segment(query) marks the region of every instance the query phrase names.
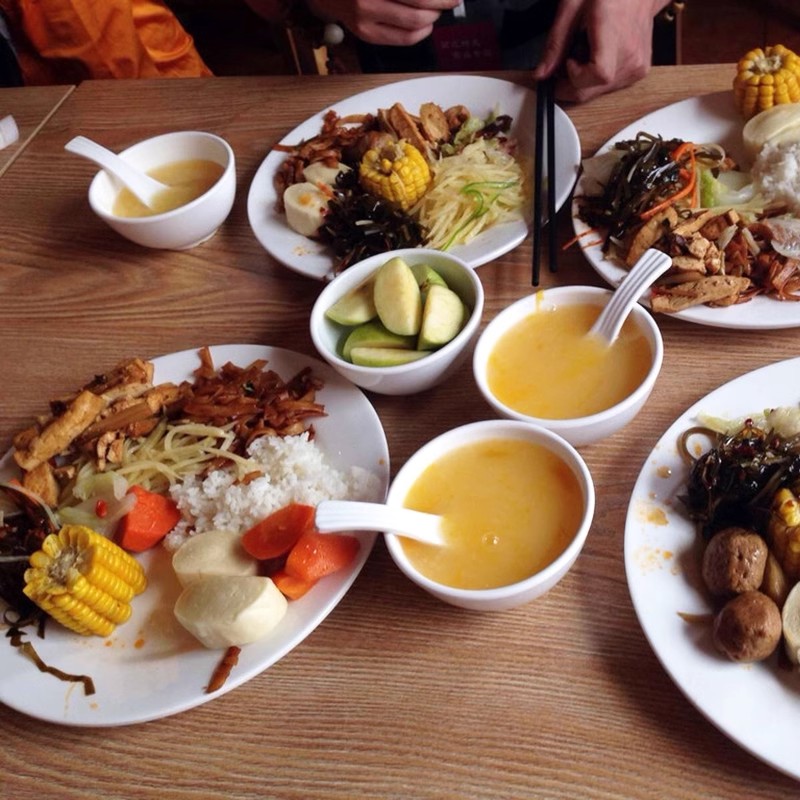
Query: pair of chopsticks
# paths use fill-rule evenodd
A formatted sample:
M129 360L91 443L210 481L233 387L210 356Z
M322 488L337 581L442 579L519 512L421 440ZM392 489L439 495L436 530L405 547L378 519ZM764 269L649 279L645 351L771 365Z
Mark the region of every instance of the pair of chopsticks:
M533 231L532 285L537 287L539 283L543 229L547 224L548 232L548 244L549 268L552 273L557 271L557 251L555 217L556 216L555 185L555 133L554 112L555 108L554 87L554 79L549 78L539 82L537 86L533 204L534 210ZM546 163L546 187L544 187ZM546 212L543 207L546 196Z

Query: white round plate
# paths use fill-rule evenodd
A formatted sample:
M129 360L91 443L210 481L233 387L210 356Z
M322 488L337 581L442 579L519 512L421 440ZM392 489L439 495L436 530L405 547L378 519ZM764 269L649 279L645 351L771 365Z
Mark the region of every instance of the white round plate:
M633 138L640 132L658 134L666 138L675 137L699 143L720 143L745 169L748 165L745 159L741 135L743 122L734 105L732 92L720 92L687 99L665 107L643 117L620 131L599 149L598 154L610 150L616 142ZM769 330L790 328L800 326L800 302L781 302L765 296L758 296L749 302L728 307L716 308L700 305L669 315L686 321L712 327L747 330ZM584 254L598 274L612 286L617 286L628 271L605 256L599 243L583 249ZM573 196L572 209L573 226L576 234L585 234L590 227L578 218L577 197L582 193L583 181L579 179ZM588 234L584 240L595 238ZM647 293L642 302L647 303Z
M178 624L171 612L180 590L172 571L170 555L160 546L139 556L148 576L148 589L133 601L133 616L109 638L81 637L53 624L47 626L45 639L39 639L31 628L26 636L46 663L68 673L89 675L95 683L96 693L86 697L80 683L66 683L41 671L6 640L0 647L0 702L31 716L51 722L76 726L113 726L143 722L176 714L214 699L254 677L279 660L311 634L343 598L361 570L374 544L375 534L364 535L359 556L350 569L326 577L305 596L289 603L287 614L276 629L264 639L241 648L240 658L223 687L211 695L204 691L224 651L205 649ZM312 419L318 443L334 467L360 466L378 475L384 497L389 481L389 452L384 432L376 412L361 391L320 361L288 350L254 345L229 345L210 348L215 366L229 361L244 367L261 358L286 380L307 366L325 383L318 396L329 416ZM188 380L199 364L196 350L189 350L155 359L155 382ZM6 475L13 469L8 454L2 462Z
M681 432L698 423L698 415L710 415L735 421L777 406L796 406L800 399L800 357L757 369L718 388L690 408L666 431L646 461L633 490L625 527L624 556L629 591L641 626L662 665L684 694L713 724L750 753L791 776L800 779L800 761L797 757L796 734L800 724L800 674L779 668L777 652L769 661L747 665L733 663L716 652L711 643L710 625L688 622L678 614L708 614L711 610L698 570L695 527L683 514L678 496L684 492L689 469L678 454L677 443Z
M535 143L536 95L529 88L494 78L465 75L447 75L418 78L389 84L355 95L332 104L297 127L280 142L284 145L293 145L319 134L325 113L332 107L340 116L359 113L374 113L399 101L414 115L423 102L436 102L444 108L463 103L473 114L484 117L493 111L513 117L511 133L518 141L522 154L529 156L532 166ZM298 273L321 280L330 277L333 265L331 253L320 243L295 233L286 222L285 215L276 210L277 196L273 178L288 154L273 149L261 164L251 184L248 197L248 217L255 236L272 257ZM520 221L497 226L480 235L468 244L453 247L448 251L476 268L498 257L522 243L528 232L528 222ZM556 198L559 209L567 199L574 185L580 164L580 143L576 129L567 115L557 106L555 120L556 140Z

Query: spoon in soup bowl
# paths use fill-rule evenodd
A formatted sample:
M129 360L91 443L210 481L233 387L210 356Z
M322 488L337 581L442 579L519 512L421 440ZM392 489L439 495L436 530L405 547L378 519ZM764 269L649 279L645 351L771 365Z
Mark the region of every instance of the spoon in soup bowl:
M112 175L119 182L126 187L145 205L149 208L153 208L158 195L171 188L146 174L130 164L114 152L84 136L76 136L65 145L65 150L83 157L95 163Z
M369 531L381 530L393 533L431 545L443 546L445 541L441 526L443 520L441 516L405 508L388 506L383 504L357 501L327 500L321 502L316 506L315 525L320 532Z
M600 337L610 345L615 341L628 315L644 291L648 287L672 265L672 259L669 255L653 248L648 248L622 280L590 330L589 335Z

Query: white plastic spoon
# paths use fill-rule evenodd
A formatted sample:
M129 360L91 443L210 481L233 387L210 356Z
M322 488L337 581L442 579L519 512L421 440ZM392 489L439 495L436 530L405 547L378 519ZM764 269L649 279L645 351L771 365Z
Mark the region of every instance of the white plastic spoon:
M316 508L315 523L319 532L363 531L373 531L378 530L394 533L432 545L441 546L445 544L441 528L442 517L436 515L403 508L392 507L377 503L330 500L320 502Z
M95 142L83 136L76 136L65 145L65 150L84 157L97 164L115 177L119 182L125 186L145 205L152 209L156 195L171 188L154 179L131 165L114 152Z
M603 337L610 345L616 339L628 315L643 292L650 285L672 265L671 256L650 247L640 258L622 280L590 330L588 334Z

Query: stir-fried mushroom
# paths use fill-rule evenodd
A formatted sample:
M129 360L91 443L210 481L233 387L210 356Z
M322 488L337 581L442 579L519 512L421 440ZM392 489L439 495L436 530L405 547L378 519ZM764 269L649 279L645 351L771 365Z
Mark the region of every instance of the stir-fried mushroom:
M448 140L451 134L451 129L444 112L441 107L434 103L428 102L420 105L420 125L425 136L428 141L433 143L437 143Z

